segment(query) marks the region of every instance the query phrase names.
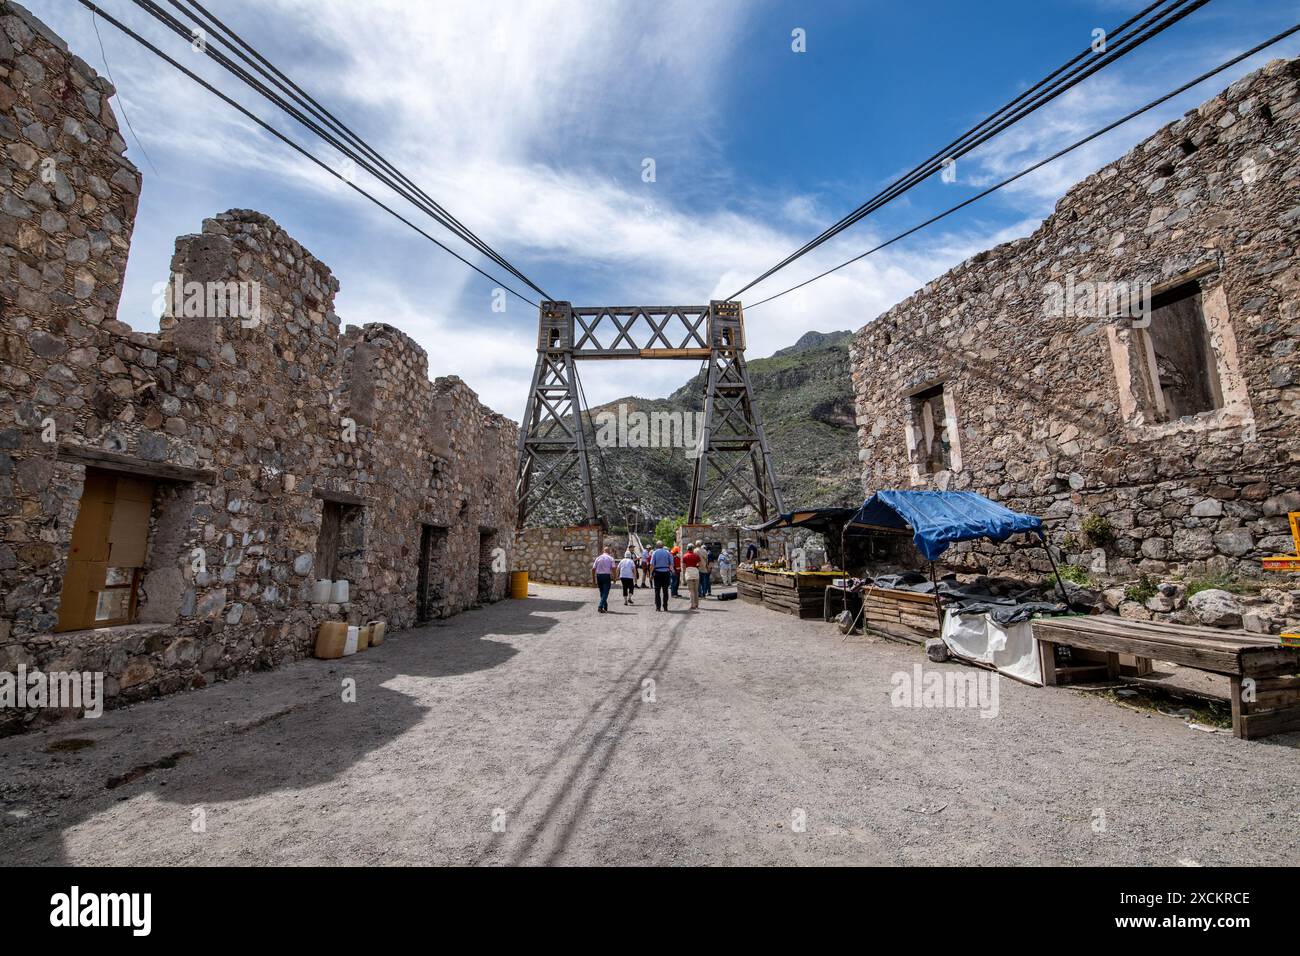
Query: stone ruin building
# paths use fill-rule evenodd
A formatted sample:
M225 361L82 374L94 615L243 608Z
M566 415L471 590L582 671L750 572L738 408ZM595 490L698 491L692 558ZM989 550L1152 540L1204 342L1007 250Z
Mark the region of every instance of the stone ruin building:
M426 353L402 332L381 323L341 329L332 304L339 284L327 268L264 214L235 209L204 221L201 233L178 238L160 332L137 332L116 317L141 185L108 102L114 90L41 23L16 4L0 2L0 510L0 670L102 671L110 707L307 656L321 621L385 619L394 630L504 597L513 546L516 425L488 410L456 376L429 381Z
M1151 577L1260 576L1260 557L1293 549L1286 512L1300 509L1300 60L1278 60L1245 77L1071 189L1033 235L978 254L913 294L857 332L851 355L864 489L968 489L1045 519L1054 545L1102 584ZM1043 574L1050 569L1043 550L964 544L947 561L963 570ZM1273 574L1279 588L1297 588L1294 575Z

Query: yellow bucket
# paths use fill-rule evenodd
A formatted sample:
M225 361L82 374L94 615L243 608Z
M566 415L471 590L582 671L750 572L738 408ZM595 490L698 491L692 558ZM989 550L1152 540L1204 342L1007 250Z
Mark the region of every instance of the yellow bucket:
M528 596L528 571L513 571L510 576L510 595L512 599L526 599Z

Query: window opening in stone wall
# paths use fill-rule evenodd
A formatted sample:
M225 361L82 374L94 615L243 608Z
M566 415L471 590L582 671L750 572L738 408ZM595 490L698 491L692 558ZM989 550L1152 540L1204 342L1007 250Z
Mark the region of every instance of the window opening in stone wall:
M88 468L73 532L61 597L58 630L63 631L128 624L135 620L139 599L140 584L145 565L155 484L150 480Z
M480 529L478 589L478 603L490 603L494 597L494 586L496 578L495 563L495 553L497 545L497 533L495 529Z
M1146 382L1148 411L1154 421L1171 421L1223 407L1224 403L1217 365L1203 308L1202 290L1199 281L1191 281L1152 297L1150 322L1148 328L1135 330L1135 342Z
M943 384L939 384L911 396L913 422L916 434L918 460L922 473L933 474L951 469L952 458L951 439L949 434Z
M445 579L445 559L448 528L424 524L420 528L419 562L417 580L416 623L425 623L435 618L438 605L443 601L443 587Z

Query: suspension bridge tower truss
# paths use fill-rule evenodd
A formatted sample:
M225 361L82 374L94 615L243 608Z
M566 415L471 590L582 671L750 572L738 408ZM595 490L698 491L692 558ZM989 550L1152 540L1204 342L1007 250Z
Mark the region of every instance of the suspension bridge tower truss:
M575 307L564 301L543 301L540 306L537 360L520 434L517 488L519 528L550 494L578 487L587 524L600 524L590 462L591 450L576 363L585 360L680 359L704 362L703 424L694 450L694 469L687 520L696 524L724 488L733 489L764 521L784 511L769 447L746 368L743 312L739 301L713 301L707 306L677 306Z

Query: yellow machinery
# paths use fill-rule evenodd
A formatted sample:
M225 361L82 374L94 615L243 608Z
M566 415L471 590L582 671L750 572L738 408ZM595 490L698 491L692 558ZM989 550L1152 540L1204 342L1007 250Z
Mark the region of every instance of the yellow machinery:
M1300 571L1300 512L1290 512L1288 516L1296 554L1287 555L1276 555L1262 559L1262 566L1265 570L1282 571ZM1300 647L1300 633L1293 633L1283 632L1280 637L1283 644Z
M1284 571L1300 571L1300 512L1290 512L1289 517L1290 526L1296 553L1289 555L1276 555L1264 558L1261 564L1265 570Z

